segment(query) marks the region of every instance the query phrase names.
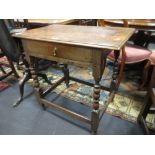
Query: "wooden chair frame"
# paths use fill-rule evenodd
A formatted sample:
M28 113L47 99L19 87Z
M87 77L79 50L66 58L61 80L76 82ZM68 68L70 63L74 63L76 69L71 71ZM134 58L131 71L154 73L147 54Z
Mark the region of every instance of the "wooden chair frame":
M120 66L120 70L119 74L118 85L120 84L121 80L122 80L124 67L126 63L125 60L126 62L126 54L125 47L123 47L122 52L122 57L120 61L119 60ZM149 60L147 61L146 62L146 63L144 67L143 77L142 78L142 82L138 88L138 89L142 89L144 86L147 80L148 74L148 72L150 64ZM106 21L103 20L105 19L99 19L98 22L98 26L103 26L103 27L107 25ZM122 19L123 23L124 28L125 27L129 27L128 21L126 19ZM111 57L107 57L111 60L113 60Z

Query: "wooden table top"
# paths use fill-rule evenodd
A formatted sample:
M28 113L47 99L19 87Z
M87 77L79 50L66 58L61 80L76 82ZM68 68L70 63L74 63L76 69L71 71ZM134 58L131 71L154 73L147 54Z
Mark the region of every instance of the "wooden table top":
M28 23L31 24L41 24L45 25L58 24L68 24L73 22L77 20L75 19L28 19ZM20 22L22 22L24 21L19 19Z
M66 25L52 25L44 27L25 31L21 34L14 35L14 37L26 39L37 40L51 42L67 44L73 45L86 46L84 47L100 48L107 49L120 50L122 47L126 42L132 35L134 33L135 29L131 28L111 27L106 27L86 26Z
M155 19L127 19L129 26L130 27L131 27L144 30L146 29L155 30ZM105 19L104 21L109 24L112 25L116 25L118 26L123 25L123 21L120 19Z

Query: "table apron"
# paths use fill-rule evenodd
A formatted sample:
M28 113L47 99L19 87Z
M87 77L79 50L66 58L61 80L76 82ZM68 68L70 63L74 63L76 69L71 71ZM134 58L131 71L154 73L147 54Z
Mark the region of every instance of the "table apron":
M104 52L104 49L95 49L86 47L63 44L57 43L40 41L36 40L22 39L24 50L28 56L32 56L49 60L60 62L60 63L73 64L80 66L92 66L92 65L94 58L93 59L94 55L93 52ZM106 51L107 53L107 50Z

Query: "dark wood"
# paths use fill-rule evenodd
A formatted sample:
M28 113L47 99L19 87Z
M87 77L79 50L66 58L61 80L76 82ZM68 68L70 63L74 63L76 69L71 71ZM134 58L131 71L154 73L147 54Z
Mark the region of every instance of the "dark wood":
M19 89L20 95L16 102L14 104L13 102L13 107L17 107L23 100L24 94L24 86L27 81L33 78L32 77L32 76L30 68L28 63L26 59L24 54L20 55L22 56L22 60L24 67L24 75L20 81L19 82ZM36 76L42 77L45 81L46 82L51 85L52 84L48 79L46 75L46 74L41 73L37 70L36 74L38 75ZM35 62L33 65L37 66L36 65Z
M67 23L67 25L70 24L74 24L78 25L80 24L80 20L76 19L27 19L28 26L30 29L37 28L50 25L57 24L62 24L66 25ZM15 24L19 23L17 24L19 25L23 25L25 21L22 19L15 19Z
M90 124L91 122L91 120L90 119L79 114L65 108L54 103L48 101L44 99L41 99L42 104L44 104L46 106L51 107L55 109L65 113L69 115L69 116L73 116L71 117L81 120L79 121L83 121Z
M97 19L25 19L27 20L19 19L15 19L13 22L15 26L15 24L18 25L26 25L27 22L28 24L27 23L28 27L28 28L32 29L33 28L37 28L50 25L56 24L71 25L80 25L95 26L97 25Z
M62 69L64 74L66 86L69 87L69 72L68 65L67 64L63 64L63 65Z
M15 20L6 20L10 23L12 23L12 28L16 28L17 29L25 27L28 29L35 28L35 27L39 27L52 24L72 24L78 21L79 20L66 20L62 19L56 20L57 19L49 20L43 19L38 20L40 19L35 20L31 19L32 20L24 19L19 19ZM21 61L23 62L22 65L24 65L24 75L22 79L20 80L19 84L20 96L18 100L13 104L13 107L15 107L19 105L23 99L24 91L24 85L28 80L32 78L32 76L30 72L29 66L26 59L25 58L25 53L21 52ZM37 69L37 74L39 76L43 78L47 83L51 84L46 75L39 72L38 71L40 69ZM22 48L21 43L18 39L17 42L22 52L23 50L23 46ZM20 69L19 64L19 60L17 64L18 69ZM37 64L38 64L39 59L34 63ZM12 72L8 74L7 75L7 76L11 74ZM39 66L37 65L36 65L36 67Z
M119 65L120 65L119 68L119 73L117 81L117 86L116 87L118 88L122 79L123 75L124 68L125 64L126 58L125 45L120 52L121 56L121 61Z
M44 106L41 102L40 96L41 98L40 93L40 85L37 74L36 69L34 63L34 59L36 58L32 57L30 59L30 71L32 76L34 87L35 93L38 103L44 107Z
M154 109L152 110L151 111L151 106L154 105L155 105L155 66L153 66L153 69L150 82L149 85L148 91L146 96L145 103L143 106L138 118L138 122L140 126L144 129L144 133L146 134L150 134L149 130L146 124L146 120L145 122L146 117L149 112L152 113L152 112L155 113Z
M119 61L118 60L119 56L119 52L115 50L114 53L114 61L113 72L111 85L110 89L111 87L111 90L113 90L117 91L118 87L117 89L118 84L117 83L119 71ZM120 84L120 81L119 82Z
M64 25L50 25L52 26L48 26L36 29L25 31L24 33L15 35L13 36L17 38L22 38L27 41L30 40L49 42L53 43L53 45L56 46L54 43L59 43L63 44L76 45L84 47L111 49L114 50L120 50L126 41L131 37L135 30L136 29L128 28L121 28L108 27L104 28L93 26L84 26Z
M116 56L118 52L119 53L123 46L130 37L134 32L134 29L128 28L103 28L91 26L84 26L62 25L54 25L45 27L31 30L30 30L18 35L14 35L14 37L21 38L26 56L29 63L31 67L31 72L34 83L35 93L37 97L38 102L44 107L49 106L66 113L74 117L83 121L91 123L91 131L96 134L99 123L99 117L100 105L99 107L100 89L105 88L102 86L100 86L100 81L104 72L106 61L107 56L112 50L116 50ZM93 86L94 87L93 98L93 102L91 118L90 120L82 116L64 108L49 102L42 98L44 96L50 91L54 89L60 83L65 80L67 87L69 84L69 80L74 80L78 82L82 81L77 79L69 76L69 72L66 64L74 64L84 66L88 66L92 67L93 71L93 75L95 83ZM63 66L64 78L60 80L54 85L46 91L40 94L40 87L34 65L33 64L33 59L35 59L31 57L43 58L49 60L56 61L64 64ZM114 92L111 88L110 92L112 94L116 94L116 86ZM85 82L81 83L87 84L92 86L92 84ZM113 70L116 72L113 74L117 74L117 70ZM115 95L111 95L112 98ZM108 88L105 90L109 90Z
M81 80L71 76L69 76L69 79L83 84L93 87L94 85L95 84L85 81ZM106 87L101 85L102 86L100 86L102 90L110 91L110 88Z
M128 23L129 27L135 28L139 30L151 30L149 31L155 30L155 19L126 19L126 20ZM124 25L124 23L122 19L104 19L105 24L112 26L120 26Z
M55 83L49 88L43 92L41 94L42 97L46 96L47 94L53 90L59 85L63 82L65 81L65 77L63 77Z
M107 55L109 54L109 51L107 50L103 50L102 52L98 52L98 51L93 49L93 53L92 54L93 60L92 64L93 72L94 81L95 81L93 93L93 106L91 118L91 123L92 121L91 127L91 131L95 133L97 132L97 130L99 123L99 106L100 90L100 81L102 77L105 67Z

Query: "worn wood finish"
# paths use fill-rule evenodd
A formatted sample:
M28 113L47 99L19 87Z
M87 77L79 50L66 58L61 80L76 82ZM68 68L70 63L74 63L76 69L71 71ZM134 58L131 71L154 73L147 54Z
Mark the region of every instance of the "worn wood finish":
M48 42L65 44L82 46L83 47L100 48L116 50L120 50L121 48L124 44L131 36L135 30L136 29L128 28L107 27L105 28L93 26L84 26L64 25L51 25L49 26L48 26L36 29L25 31L25 32L21 34L15 35L15 37L27 39L42 41Z
M92 61L92 56L91 58L92 52L92 50L88 48L76 47L72 45L66 46L65 44L61 44L42 41L32 40L26 39L22 39L23 45L27 53L31 56L36 56L40 58L56 61L62 63L68 63L68 62L72 63L76 63L81 62L81 64L85 65L89 65ZM82 57L80 56L83 55Z
M92 122L91 126L91 130L95 133L97 132L97 130L99 123L99 105L100 91L101 87L100 85L100 81L102 77L105 67L107 55L111 52L110 51L104 50L103 50L99 52L95 50L93 50L92 56L93 60L92 64L93 72L93 76L95 81L93 93L93 108L91 118L91 122Z
M31 73L34 80L35 86L35 91L38 101L43 107L47 106L52 107L56 109L66 113L76 118L91 124L91 131L96 134L99 123L99 113L100 109L99 105L100 93L100 89L104 89L103 86L100 86L100 81L104 72L106 61L107 56L112 50L116 50L116 55L117 55L125 43L134 32L134 29L128 28L104 28L91 26L84 26L62 25L52 25L54 26L49 26L42 28L27 31L22 34L13 36L16 37L21 38L26 56L31 66ZM66 86L69 86L69 80L74 80L94 87L93 97L93 101L91 119L85 117L59 106L49 102L44 99L43 98L47 93L55 88L59 84L64 81L66 82ZM64 64L63 66L64 78L63 78L50 88L42 93L40 93L40 89L38 80L33 63L33 62L31 57L37 57L57 61ZM95 82L95 84L88 83L69 76L69 71L66 64L75 64L85 66L91 66L93 70L93 75ZM114 91L111 88L112 93L111 98L114 97L116 87ZM117 71L114 70L116 75ZM110 88L105 88L107 90Z

